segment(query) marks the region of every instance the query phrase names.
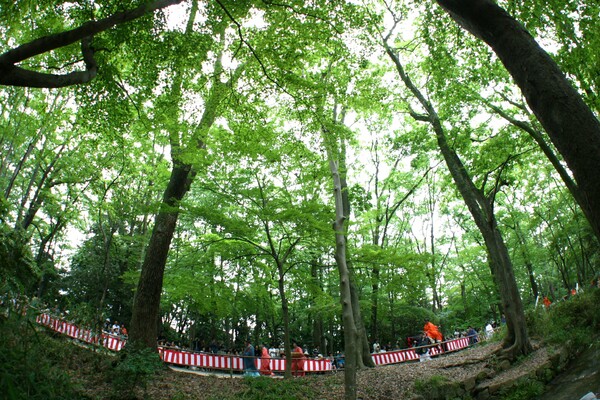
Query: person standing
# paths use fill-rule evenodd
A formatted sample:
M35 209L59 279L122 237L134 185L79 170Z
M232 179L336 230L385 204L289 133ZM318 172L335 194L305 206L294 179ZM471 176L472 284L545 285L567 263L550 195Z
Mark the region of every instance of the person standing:
M269 350L266 345L263 344L261 347L261 355L260 374L270 376L274 375L274 374L271 369L270 365L270 361L271 357L269 353Z
M244 375L251 376L258 376L258 372L257 372L255 364L255 352L254 347L251 343L249 339L247 339L245 344L247 344L243 353Z
M488 323L485 328L486 339L490 340L494 333L494 329L491 323L488 322Z
M428 336L426 332L422 332L418 338L415 343L415 352L419 357L419 361L422 362L426 361L431 360L430 351L430 341Z
M379 353L381 352L381 348L378 340L375 340L373 344L373 353Z
M296 341L293 341L292 360L292 376L304 376L305 374L304 368L305 356L303 350Z
M425 321L424 329L425 334L435 342L441 342L443 341L443 337L437 326L435 325L427 319Z
M443 351L442 344L443 340L443 336L438 327L431 322L427 319L426 319L424 327L425 334L430 338L433 343L437 343L437 349L441 352Z

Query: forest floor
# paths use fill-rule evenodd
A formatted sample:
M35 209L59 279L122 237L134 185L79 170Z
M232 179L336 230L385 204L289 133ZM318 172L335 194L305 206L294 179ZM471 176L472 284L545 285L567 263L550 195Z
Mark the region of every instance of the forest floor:
M501 381L514 379L528 374L537 366L547 363L550 358L550 352L544 347L538 348L529 356L506 369L498 367L498 362L494 354L500 344L492 342L488 344L480 344L468 349L438 357L426 362L411 362L362 370L357 373L357 388L358 398L364 400L405 399L419 399L423 393L431 389L427 385L434 381L455 382L475 382L475 377L484 375L489 377L483 384L494 385ZM344 399L344 374L339 372L306 376L288 381L279 379L263 378L232 379L227 376L204 376L189 370L185 371L169 369L165 369L155 376L144 390L139 389L131 393L131 398L168 399L257 399L266 398L295 399ZM104 375L85 363L75 363L69 373L79 385L82 396L91 399L117 398L114 388ZM490 373L495 370L502 372Z

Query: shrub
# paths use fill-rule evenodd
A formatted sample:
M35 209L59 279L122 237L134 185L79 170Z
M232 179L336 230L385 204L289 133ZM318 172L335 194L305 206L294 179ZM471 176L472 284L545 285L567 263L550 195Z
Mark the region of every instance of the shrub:
M596 289L592 289L572 297L567 300L556 303L547 311L542 307L527 313L527 319L531 334L539 336L548 342L554 344L560 344L565 345L567 349L574 350L573 346L577 346L588 341L600 331L600 313L597 312L597 306L600 302L600 290Z
M544 387L543 383L537 380L530 379L526 379L519 382L515 385L501 392L500 397L504 400L529 400L538 399L544 392Z
M113 368L109 370L109 378L113 386L115 398L123 399L130 398L136 398L135 393L137 389L141 389L145 392L148 382L164 367L158 353L155 349L137 347L129 345L119 352L119 360L114 363Z
M70 377L61 366L61 361L71 353L66 347L71 345L58 341L39 333L35 329L35 323L28 317L13 312L9 317L0 321L0 392L5 398L13 400L28 399L34 400L38 399L43 400L81 398L81 394L76 394L76 388Z

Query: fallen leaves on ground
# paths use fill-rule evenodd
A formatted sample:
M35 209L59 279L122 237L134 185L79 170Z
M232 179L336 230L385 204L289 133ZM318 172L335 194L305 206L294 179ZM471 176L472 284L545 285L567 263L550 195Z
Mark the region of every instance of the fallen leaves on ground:
M357 398L365 400L410 399L418 395L414 388L416 381L425 382L435 376L440 376L452 381L462 382L490 369L494 362L493 354L500 346L496 343L477 345L477 346L422 362L410 362L361 370L357 374ZM258 398L250 392L248 379L210 376L206 376L167 369L159 374L146 388L146 397L157 400L178 399L210 400L217 399ZM335 373L311 375L299 378L294 378L310 389L309 394L295 393L296 399L315 399L340 400L344 398L344 373ZM91 379L89 368L78 373L80 381L85 381L82 391L91 398L110 398L111 384L98 379ZM524 361L497 375L494 379L508 379L531 370L533 365L538 365L547 359L549 353L542 348L537 350ZM265 383L266 390L273 385L284 384L282 380ZM139 398L144 398L144 392L139 391L135 394Z

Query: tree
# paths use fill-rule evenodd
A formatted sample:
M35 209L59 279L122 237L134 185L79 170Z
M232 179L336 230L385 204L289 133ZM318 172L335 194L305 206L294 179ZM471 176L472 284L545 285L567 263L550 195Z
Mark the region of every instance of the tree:
M169 181L163 195L163 200L159 211L156 215L151 237L149 242L135 296L130 327L130 340L151 348L156 347L158 317L165 265L179 214L179 204L189 190L197 171L193 169L192 163L185 160L192 152L205 150L205 142L210 130L218 115L221 101L235 81L239 78L244 65L240 65L227 81L222 81L221 76L225 73L222 64L223 50L221 49L215 57L210 88L200 120L195 126L184 128L192 130L190 136L180 131L178 117L182 91L183 71L176 69L177 77L174 81L169 94L174 103L169 103L168 110L173 111L172 119L168 121L172 160L173 164ZM197 2L193 2L186 30L189 35L192 31L197 10ZM217 23L221 46L223 45L225 25Z
M600 162L600 122L568 80L552 58L541 48L531 35L523 26L492 0L437 0L438 4L459 24L474 35L487 43L498 56L521 90L532 110L573 173L585 200L588 204L586 214L590 216L590 224L600 241L600 177L597 172L597 166Z
M89 21L77 28L39 38L8 51L0 56L0 85L18 86L42 88L56 88L80 84L88 82L96 76L98 67L96 60L94 56L96 51L92 43L93 36L117 25L134 20L154 11L182 2L184 0L156 0L156 1L143 4L134 9L117 13L97 21ZM40 72L17 66L16 64L51 51L66 47L81 40L81 51L86 71L74 71L60 75Z
M389 34L383 40L384 48L395 66L399 76L424 110L426 114L419 114L410 108L410 114L414 119L431 124L440 150L456 186L467 206L484 239L489 258L490 266L501 296L503 309L506 316L508 332L504 342L503 355L512 360L519 356L528 354L532 348L527 332L523 307L508 250L501 234L494 212L494 204L495 198L501 186L501 177L499 173L491 189L486 194L483 188L476 187L459 157L448 141L443 125L433 105L421 92L415 85L405 71L397 51L388 44ZM498 170L502 171L503 165Z
M344 373L345 391L345 399L356 399L357 391L356 371L357 367L358 353L356 349L360 348L359 336L353 310L354 306L351 290L351 278L346 258L347 249L346 246L346 228L348 216L344 208L342 195L343 187L340 175L339 167L340 163L338 158L334 156L334 149L329 149L328 159L333 179L336 216L333 225L336 241L335 259L338 267L342 308L342 318L344 325L345 359L345 369Z

